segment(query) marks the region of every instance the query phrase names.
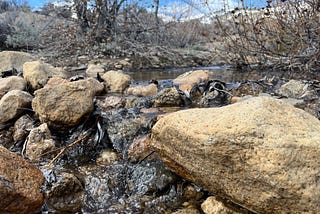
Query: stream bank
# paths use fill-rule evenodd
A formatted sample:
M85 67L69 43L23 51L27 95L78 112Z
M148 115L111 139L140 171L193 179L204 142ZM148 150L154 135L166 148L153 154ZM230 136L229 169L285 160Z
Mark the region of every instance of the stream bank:
M156 148L154 139L156 135L151 129L169 113L189 108L216 109L224 109L232 103L249 102L251 97L270 97L300 108L312 114L312 118L319 118L319 80L291 80L263 72L261 76L248 78L236 76L230 69L195 70L191 72L183 71L179 77L176 71L168 72L172 77L161 75L149 82L150 76L134 73L128 74L121 71L105 71L101 72L101 68L89 69L70 78L71 74L35 60L30 57L30 62L21 62L21 66L10 64L17 68L17 73L1 78L3 96L0 102L0 113L7 116L1 118L1 145L16 154L24 157L18 165L22 165L26 160L32 163L31 168L36 171L40 169L45 180L41 191L35 187L31 189L44 197L32 206L19 206L21 214L40 210L44 213L52 212L93 213L208 213L212 210L225 210L230 213L250 213L260 211L260 206L251 208L230 193L224 194L222 189L214 192L194 178L202 173L185 174L178 170L185 170L184 163L176 162L176 168L163 157L162 149ZM22 182L35 180L31 177L22 180L13 176L9 173L1 175L0 184L15 193L15 187L26 185ZM177 147L175 153L169 156L185 157L189 152L181 152ZM241 160L226 163L226 168L237 165ZM173 122L188 120L188 115ZM11 78L18 78L21 84L17 84ZM190 144L192 138L184 138ZM193 121L186 124L192 128ZM232 176L238 177L236 170ZM171 134L169 130L162 134ZM37 184L43 184L40 178ZM14 198L14 193L9 197ZM167 136L163 135L164 141ZM156 137L161 139L162 135Z

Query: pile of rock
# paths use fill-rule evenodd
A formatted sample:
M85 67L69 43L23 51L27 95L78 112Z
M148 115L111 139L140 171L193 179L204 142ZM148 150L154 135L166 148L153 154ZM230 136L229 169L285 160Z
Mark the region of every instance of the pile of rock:
M320 154L319 114L319 82L261 80L229 85L219 80L211 80L208 71L200 70L186 73L176 78L170 86L164 87L153 81L149 84L132 85L130 76L119 70L106 71L101 65L90 65L84 74L73 78L65 71L40 61L35 61L29 54L17 52L1 52L0 79L0 143L24 156L32 162L47 164L57 152L57 148L67 146L78 141L80 149L71 148L66 159L76 157L82 152L87 159L96 160L96 165L76 167L82 178L69 171L41 168L48 182L43 195L40 188L44 181L44 177L39 169L20 156L0 146L0 197L4 199L0 203L0 209L7 213L31 213L38 212L46 200L46 209L61 212L85 212L91 209L109 212L131 212L135 210L153 213L169 211L176 213L228 213L246 212L269 213L316 213L320 211L318 192L319 188L320 163L317 158ZM176 174L207 189L214 196L206 197L202 189L193 184L182 182ZM196 108L165 114L186 107L217 107L213 108ZM176 173L172 173L159 159L157 155ZM94 155L85 155L92 150Z

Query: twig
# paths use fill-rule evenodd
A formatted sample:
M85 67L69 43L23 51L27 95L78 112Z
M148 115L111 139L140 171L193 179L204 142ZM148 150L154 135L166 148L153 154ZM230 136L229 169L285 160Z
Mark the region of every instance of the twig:
M60 157L61 157L62 154L66 152L66 150L80 142L84 140L90 136L91 132L90 132L86 134L76 140L62 149L49 163L47 166L49 169L53 163Z

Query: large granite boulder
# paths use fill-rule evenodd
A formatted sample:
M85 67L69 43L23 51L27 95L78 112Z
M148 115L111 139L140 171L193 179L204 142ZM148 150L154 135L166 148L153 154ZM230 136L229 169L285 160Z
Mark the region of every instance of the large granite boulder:
M96 80L90 78L86 80L81 80L73 82L62 82L55 84L50 84L49 83L50 87L45 87L36 91L35 92L35 97L32 102L33 109L39 117L43 123L48 123L48 127L58 128L62 128L62 129L74 126L79 123L84 116L89 116L94 108L94 100L95 94L104 87Z
M62 77L66 77L66 75L62 69L53 67L52 65L38 61L34 61L30 62L26 62L23 66L23 74L25 79L31 86L33 90L37 90L37 89L41 88L48 82L49 78L56 76Z
M20 116L21 116L21 114L29 109L30 109L32 99L33 99L32 95L26 92L18 90L12 90L7 93L1 98L0 103L0 124L5 123Z
M0 100L2 96L9 91L14 90L24 90L26 86L26 82L22 77L14 76L9 76L11 77L4 78L0 78Z
M131 77L121 71L113 71L113 70L105 73L102 77L102 78L105 82L105 89L107 92L116 93L123 93L129 86L131 82Z
M33 61L33 57L29 54L24 52L10 51L3 51L1 52L0 53L0 73L1 75L3 71L12 70L13 68L19 71L22 71L22 67L24 63L29 61Z
M193 85L198 84L196 83L202 82L208 80L210 76L208 71L204 70L196 70L194 71L190 71L180 75L175 79L173 81L174 84L178 84L179 85L179 89L183 91L190 91Z
M39 212L43 204L44 198L41 192L41 187L44 181L44 178L40 170L25 160L21 157L0 146L0 207L1 213L11 214L17 213L26 214L35 213Z
M265 97L256 97L233 104L225 107L204 109L193 109L176 112L168 115L159 120L153 128L151 147L162 157L163 161L177 173L185 178L205 187L212 193L231 200L259 213L320 213L320 187L319 183L320 173L320 121L311 115L286 103L276 99Z

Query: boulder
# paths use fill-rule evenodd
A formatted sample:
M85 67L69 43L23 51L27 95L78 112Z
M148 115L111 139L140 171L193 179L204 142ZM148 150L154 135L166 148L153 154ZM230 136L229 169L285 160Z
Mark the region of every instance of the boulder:
M11 70L14 68L19 71L22 71L22 68L24 63L29 61L33 61L33 57L29 54L24 52L10 51L3 51L1 52L0 53L0 60L1 64L0 65L0 74L4 71Z
M87 69L86 72L87 76L95 78L97 78L97 74L100 73L98 74L103 75L105 72L104 67L100 65L90 64L89 64Z
M23 66L23 74L25 79L31 86L33 90L36 90L43 87L48 81L48 79L54 76L65 77L66 77L66 75L62 69L53 67L52 65L38 61L33 61L31 62L26 62Z
M93 100L97 91L98 86L100 83L96 80L90 79L85 80L81 80L73 82L63 83L46 88L47 87L35 91L35 97L33 100L32 105L33 109L39 117L43 123L48 123L49 127L62 128L62 129L74 126L79 123L84 116L88 116L92 112L94 108L94 104Z
M209 77L209 72L205 70L196 70L194 71L190 71L180 75L175 79L173 81L174 84L178 84L179 85L179 89L183 91L190 91L193 85L198 83L201 82L208 80L210 76Z
M9 76L11 77L4 78L0 78L0 98L9 91L14 90L19 90L23 91L26 87L26 81L21 77L13 76Z
M214 194L228 199L258 213L320 213L320 187L319 183L320 167L320 121L304 111L277 99L266 97L256 97L221 108L193 109L176 112L168 115L159 120L153 128L151 146L162 158L165 163L181 176L204 187Z
M162 90L157 94L155 95L154 100L154 106L157 107L167 107L180 106L184 103L177 89L173 87L174 88L166 88Z
M28 93L23 91L17 90L12 90L7 93L1 98L0 103L0 124L5 123L11 120L20 116L24 112L29 109L30 109L31 102L33 97Z
M46 123L45 123L31 130L28 136L28 138L26 148L26 155L29 159L33 161L40 160L40 158L44 157L43 155L51 151L55 148L55 143L53 139L52 138L51 133Z
M25 160L21 157L0 146L0 207L1 213L19 213L23 214L38 213L42 207L44 199L41 191L41 187L44 181L44 178L40 170Z
M130 87L128 88L127 93L128 94L140 96L151 96L157 94L158 90L157 85L152 83L146 86L142 86L142 85Z
M306 83L305 85L303 82L296 80L290 80L290 81L282 85L279 89L279 93L280 95L292 98L298 98L304 94L305 90Z
M105 89L107 92L116 93L123 93L129 86L131 82L131 77L121 71L113 71L113 70L105 73L102 77L102 78L105 82Z

